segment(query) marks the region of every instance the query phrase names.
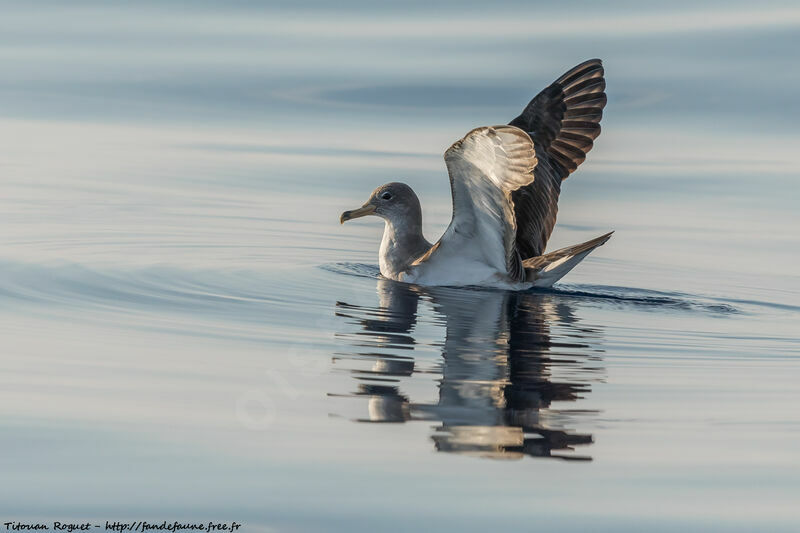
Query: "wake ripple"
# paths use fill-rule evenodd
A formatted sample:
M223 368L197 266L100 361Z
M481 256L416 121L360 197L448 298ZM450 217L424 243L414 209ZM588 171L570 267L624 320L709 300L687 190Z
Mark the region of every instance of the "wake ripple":
M631 306L644 310L665 311L671 310L688 311L697 311L721 315L737 314L742 312L739 308L724 301L685 293L660 291L648 289L615 286L568 284L560 284L548 289L530 289L529 292L551 295L566 298L573 298L588 302L592 301L616 307ZM350 276L376 279L381 276L377 265L358 263L343 262L323 265L319 267L329 272ZM748 304L770 306L768 302L748 302ZM476 290L476 287L468 287L467 290Z

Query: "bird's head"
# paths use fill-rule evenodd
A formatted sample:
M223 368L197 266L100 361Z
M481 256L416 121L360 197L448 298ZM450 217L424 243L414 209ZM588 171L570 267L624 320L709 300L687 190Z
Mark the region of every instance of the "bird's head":
M415 193L408 185L398 182L393 182L380 186L374 190L367 201L360 208L343 212L340 217L340 223L357 218L372 215L380 217L388 221L393 221L408 218L414 219L421 218L421 210L419 201Z

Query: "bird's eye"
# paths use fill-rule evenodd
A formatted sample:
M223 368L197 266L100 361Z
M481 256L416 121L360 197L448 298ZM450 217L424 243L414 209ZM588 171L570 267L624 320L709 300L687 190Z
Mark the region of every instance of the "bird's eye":
M389 200L392 198L392 194L388 192L386 192L381 195L381 198L385 200Z

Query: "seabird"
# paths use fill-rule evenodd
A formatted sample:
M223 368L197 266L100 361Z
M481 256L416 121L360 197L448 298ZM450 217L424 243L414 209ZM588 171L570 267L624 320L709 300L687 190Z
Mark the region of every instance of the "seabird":
M385 278L423 285L478 285L510 288L549 287L568 272L594 249L608 241L612 232L583 243L545 254L545 247L556 221L558 199L562 182L582 163L600 132L600 122L606 101L604 73L601 59L591 59L569 70L530 101L521 114L507 125L487 126L474 129L447 149L444 156L450 180L453 208L452 220L441 238L433 245L422 234L422 214L419 199L408 184L393 182L377 187L363 207L342 213L340 223L369 214L384 218L385 228L379 254L380 272Z

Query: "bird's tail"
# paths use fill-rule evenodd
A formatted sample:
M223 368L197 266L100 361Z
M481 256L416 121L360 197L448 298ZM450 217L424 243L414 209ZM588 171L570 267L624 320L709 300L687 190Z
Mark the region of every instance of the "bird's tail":
M522 262L526 275L526 282L533 282L534 287L549 287L565 275L589 254L594 249L604 244L612 236L613 231L589 241L557 250L540 256L527 259Z

